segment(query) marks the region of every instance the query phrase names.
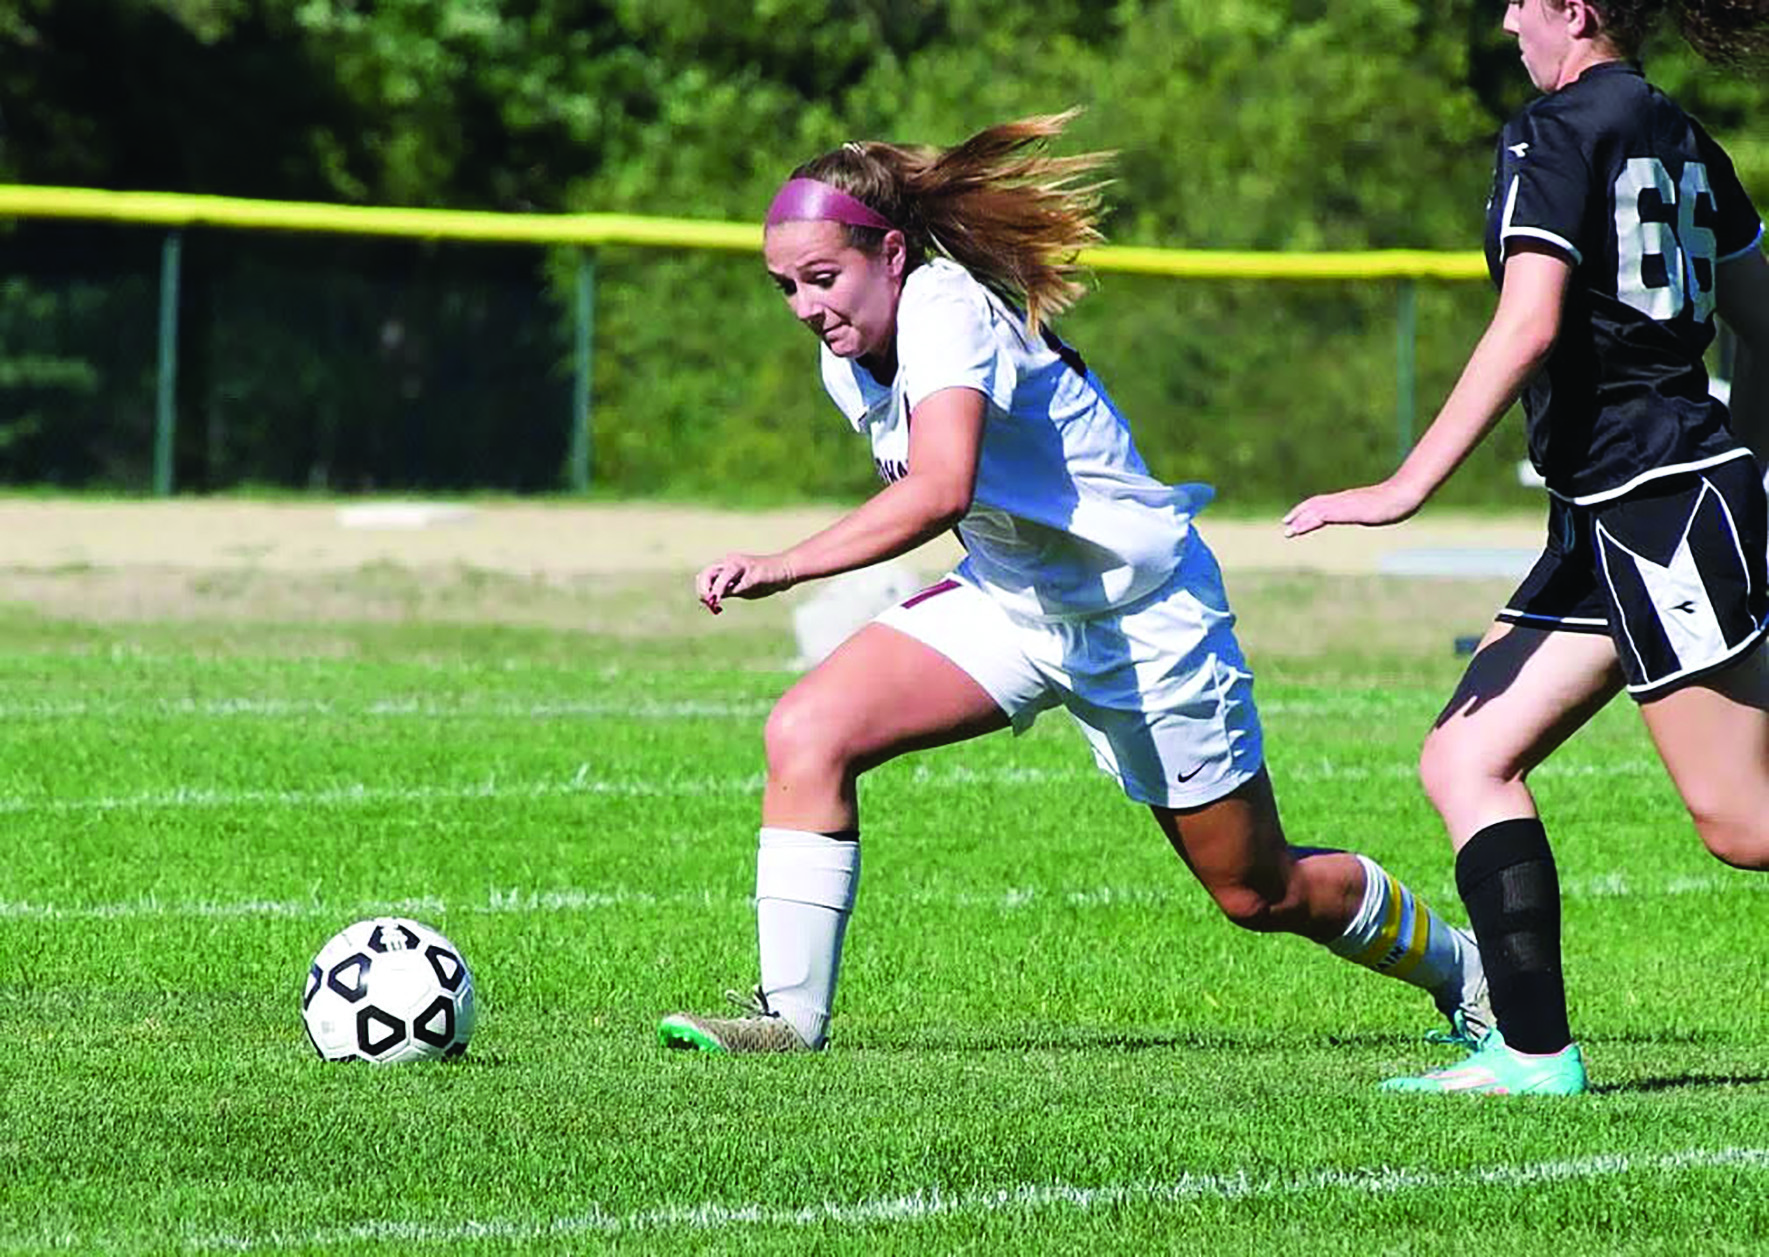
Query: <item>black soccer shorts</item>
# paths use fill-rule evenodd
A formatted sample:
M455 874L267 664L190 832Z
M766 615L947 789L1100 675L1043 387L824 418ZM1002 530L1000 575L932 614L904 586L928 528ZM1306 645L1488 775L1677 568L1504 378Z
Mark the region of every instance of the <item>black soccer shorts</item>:
M1551 498L1546 548L1497 619L1531 628L1608 634L1615 643L1628 691L1638 700L1649 699L1721 668L1747 654L1769 631L1769 513L1759 466L1747 455L1708 468L1650 480L1620 498L1583 506Z

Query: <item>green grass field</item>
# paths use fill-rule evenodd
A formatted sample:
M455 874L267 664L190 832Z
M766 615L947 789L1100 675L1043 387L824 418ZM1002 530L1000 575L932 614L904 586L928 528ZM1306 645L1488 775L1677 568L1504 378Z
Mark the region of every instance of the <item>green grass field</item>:
M57 621L19 610L0 614L0 1252L547 1252L616 1246L691 1251L1494 1253L1757 1252L1769 1240L1769 996L1763 979L1768 881L1725 869L1703 853L1626 703L1611 708L1536 779L1562 861L1570 996L1597 1093L1569 1100L1475 1100L1378 1094L1379 1078L1450 1058L1419 1039L1433 1023L1426 999L1294 939L1243 936L1219 920L1142 812L1118 796L1059 712L1018 742L1003 735L885 767L863 785L867 858L829 1053L815 1058L721 1059L663 1053L652 1034L659 1013L711 1007L753 978L753 853L762 717L790 677L779 620L738 610L713 628L637 641L551 629L418 620L392 624ZM1293 840L1362 848L1456 916L1449 852L1411 774L1416 745L1456 674L1446 585L1384 586L1418 628L1308 649L1308 625L1351 620L1344 583L1299 578L1235 584L1255 658L1275 777ZM350 920L396 910L447 931L474 967L482 1019L460 1062L389 1069L322 1064L304 1038L297 1005L308 958Z

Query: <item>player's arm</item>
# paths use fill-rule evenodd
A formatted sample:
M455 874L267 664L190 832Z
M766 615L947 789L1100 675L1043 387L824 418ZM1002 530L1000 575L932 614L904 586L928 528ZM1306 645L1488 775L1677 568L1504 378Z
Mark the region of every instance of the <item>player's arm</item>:
M1736 336L1738 349L1729 402L1733 429L1739 440L1751 448L1760 463L1769 469L1769 260L1761 251L1755 250L1720 264L1716 270L1716 298L1718 311Z
M1285 535L1298 536L1330 524L1381 525L1410 517L1448 478L1511 407L1547 358L1556 340L1571 267L1565 255L1548 245L1511 239L1497 309L1439 414L1399 467L1387 480L1375 485L1312 497L1293 508L1284 518Z
M761 598L807 580L860 568L903 554L953 527L971 507L987 409L984 394L967 387L952 387L933 392L914 408L910 420L908 473L822 531L778 554L759 556L732 554L703 570L697 579L697 595L716 614L724 597Z

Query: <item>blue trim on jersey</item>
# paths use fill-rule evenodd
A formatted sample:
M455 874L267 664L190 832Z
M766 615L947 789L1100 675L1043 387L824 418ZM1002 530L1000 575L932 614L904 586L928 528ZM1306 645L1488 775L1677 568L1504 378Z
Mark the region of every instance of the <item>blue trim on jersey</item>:
M1756 235L1748 245L1735 252L1717 258L1717 264L1722 264L1739 259L1759 250L1765 234L1764 224L1759 223Z

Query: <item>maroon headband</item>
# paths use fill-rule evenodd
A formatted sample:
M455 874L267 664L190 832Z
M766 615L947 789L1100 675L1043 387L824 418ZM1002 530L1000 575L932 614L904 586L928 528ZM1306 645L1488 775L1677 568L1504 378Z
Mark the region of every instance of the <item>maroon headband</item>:
M825 182L808 178L795 178L787 181L775 196L767 211L765 226L770 227L786 221L832 221L854 226L890 231L894 225L879 213L856 198Z

